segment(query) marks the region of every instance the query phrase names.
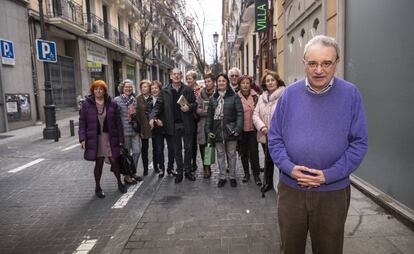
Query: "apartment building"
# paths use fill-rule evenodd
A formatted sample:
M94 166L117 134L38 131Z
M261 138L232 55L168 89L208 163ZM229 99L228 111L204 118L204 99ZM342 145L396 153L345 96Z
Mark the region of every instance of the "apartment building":
M38 120L44 121L45 87L44 64L37 59L35 41L41 37L39 2L43 4L46 40L56 42L57 63L47 63L57 118L64 116L68 112L77 111L78 100L89 93L89 86L92 81L98 79L106 80L110 88L109 93L114 96L118 95L117 85L127 77L136 83L145 78L157 79L164 83L169 83L169 70L176 66L183 66L183 71L193 68L193 61L190 50L179 29L175 29L173 22L168 22L160 9L155 5L165 3L148 0L19 0L15 1L5 0L0 2L0 39L14 42L15 56L15 65L3 64L0 70L1 83L0 118L0 132L6 131L34 124ZM5 100L11 102L6 105ZM6 111L9 104L9 113Z

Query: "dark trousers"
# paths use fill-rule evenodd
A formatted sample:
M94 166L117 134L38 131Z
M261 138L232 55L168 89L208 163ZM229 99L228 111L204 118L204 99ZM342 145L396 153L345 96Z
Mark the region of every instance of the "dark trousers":
M315 254L342 254L343 249L344 231L345 223L350 202L350 187L341 190L325 192L305 191L293 188L279 181L278 188L278 215L281 238L281 254L305 254L307 234L309 230L312 246L312 252Z
M184 169L186 173L191 173L192 165L191 166L192 152L192 145L193 133L191 132L189 133L185 131L184 126L182 123L176 123L175 126L174 134L175 156L175 160L177 164L177 173L179 174L183 174ZM184 161L183 158L183 153L182 155L183 147L183 142L184 144Z
M243 131L241 136L241 140L239 144L239 151L243 168L244 170L245 175L250 175L249 170L249 161L252 171L253 175L259 175L260 171L260 168L258 150L257 135L256 131L252 131L246 132Z
M144 172L148 172L148 155L149 143L149 139L142 139L142 149L141 154L143 166Z
M165 168L164 161L164 135L161 133L154 134L153 132L152 138L153 156L153 161L154 169L159 169L159 170L164 172Z
M273 161L270 155L267 145L267 142L266 144L262 144L262 147L265 152L265 159L264 172L263 183L264 185L269 184L267 185L273 186L274 165Z
M204 166L204 157L206 144L202 145L201 144L199 145L200 155L202 159L203 164Z
M168 162L167 169L171 172L175 171L174 170L175 151L174 137L173 135L169 135L165 134L167 135L163 135L164 137L167 142L168 158Z
M192 164L195 171L197 164L197 125L196 123L196 127L193 131L192 148Z

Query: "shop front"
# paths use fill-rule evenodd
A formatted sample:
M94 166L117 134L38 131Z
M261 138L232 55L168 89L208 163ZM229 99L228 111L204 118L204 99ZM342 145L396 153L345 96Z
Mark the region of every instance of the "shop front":
M104 47L90 41L86 41L87 63L89 78L89 83L90 83L95 80L103 80L107 82L107 74L108 64L107 49Z

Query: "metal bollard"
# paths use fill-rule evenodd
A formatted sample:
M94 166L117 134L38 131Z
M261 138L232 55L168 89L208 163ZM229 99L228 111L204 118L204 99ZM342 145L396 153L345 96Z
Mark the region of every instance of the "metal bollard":
M70 126L70 136L74 136L75 135L74 126L74 120L70 120L69 124Z
M56 128L55 137L54 141L57 142L59 141L60 133L59 128L58 130L58 126L59 125L55 124L55 130Z

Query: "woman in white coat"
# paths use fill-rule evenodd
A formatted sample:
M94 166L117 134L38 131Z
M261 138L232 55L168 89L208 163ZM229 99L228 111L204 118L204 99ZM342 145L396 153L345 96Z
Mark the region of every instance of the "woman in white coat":
M265 152L265 162L264 179L263 177L264 184L262 187L262 193L263 193L273 188L274 163L271 158L267 148L267 136L269 125L277 104L278 99L280 98L285 88L285 84L280 78L277 72L269 70L266 70L261 80L262 88L264 91L259 98L253 114L253 122L256 128L257 132L257 139L259 143L261 143Z

